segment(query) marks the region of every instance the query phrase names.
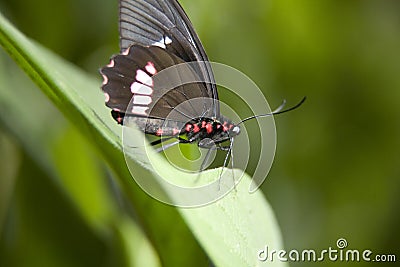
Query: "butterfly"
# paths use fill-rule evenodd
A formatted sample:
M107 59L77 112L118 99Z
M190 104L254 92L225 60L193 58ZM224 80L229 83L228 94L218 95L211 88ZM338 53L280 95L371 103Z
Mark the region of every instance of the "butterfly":
M142 132L161 137L150 144L154 146L163 145L156 150L161 151L178 144L196 144L201 148L208 149L207 158L210 151L215 149L227 151L223 167L226 167L229 156L233 157L232 150L235 137L240 134L240 123L258 117L269 116L289 111L301 105L304 99L298 105L286 110L282 110L283 104L272 113L249 117L236 124L229 119L221 115L216 84L205 50L188 17L179 3L175 0L119 0L119 10L120 54L113 56L109 64L100 70L103 80L102 89L104 93L106 106L112 109L111 113L113 118L121 125L126 118L133 120ZM199 82L186 83L175 86L166 86L172 80L181 79L182 73L173 72L170 76L160 79L156 78L162 71L189 62L198 63L185 68L182 72ZM174 138L174 142L164 145L162 143ZM199 100L194 104L191 100Z

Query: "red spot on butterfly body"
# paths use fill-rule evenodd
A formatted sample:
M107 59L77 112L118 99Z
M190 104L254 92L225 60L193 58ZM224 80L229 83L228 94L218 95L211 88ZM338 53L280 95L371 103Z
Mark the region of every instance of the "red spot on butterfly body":
M188 133L192 130L193 126L194 125L188 124L187 124L185 128L185 131Z
M211 123L207 123L205 127L208 134L212 133L213 129L213 127Z
M173 135L178 135L180 132L180 130L175 128L172 130Z
M164 132L163 129L159 128L156 132L156 136L161 136L163 133Z
M193 124L193 132L196 133L200 131L200 129L198 125L197 124Z
M223 131L226 132L227 132L229 128L227 126L227 122L225 121L222 126L223 127Z

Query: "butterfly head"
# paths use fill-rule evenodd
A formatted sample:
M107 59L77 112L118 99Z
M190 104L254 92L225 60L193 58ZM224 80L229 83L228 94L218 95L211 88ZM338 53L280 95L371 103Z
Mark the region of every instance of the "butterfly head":
M239 135L241 130L240 127L241 126L235 125L229 130L229 136L232 137Z

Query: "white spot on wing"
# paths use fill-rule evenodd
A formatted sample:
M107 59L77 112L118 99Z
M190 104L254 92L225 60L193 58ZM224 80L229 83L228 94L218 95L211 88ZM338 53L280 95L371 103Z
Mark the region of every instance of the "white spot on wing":
M152 44L152 46L158 46L164 49L166 49L166 45L168 45L172 43L172 39L170 37L166 36L164 37L159 41Z
M133 106L132 111L133 114L143 115L147 115L146 111L150 108L147 107L139 106Z
M147 73L140 69L138 69L136 73L136 77L135 77L137 81L144 84L149 86L153 86L153 81L152 79Z
M167 45L172 43L172 41L167 35L164 39L164 43Z
M103 83L101 84L106 85L108 82L108 77L103 74L102 75L103 79Z
M123 51L122 54L123 55L128 55L131 47L129 47Z
M151 95L153 93L153 89L150 87L146 85L136 82L134 82L131 86L130 88L132 93L134 94Z
M134 95L133 99L133 103L137 105L148 105L152 102L152 98L150 96L138 95Z
M155 75L157 72L156 67L155 69L154 63L150 62L149 61L145 67L146 71L152 75Z
M108 93L104 93L105 97L105 102L108 103L110 99L110 95Z
M166 47L162 39L161 41L153 43L152 46L157 46L162 48L165 49Z
M106 66L111 68L114 67L115 63L113 59L111 59L109 64Z

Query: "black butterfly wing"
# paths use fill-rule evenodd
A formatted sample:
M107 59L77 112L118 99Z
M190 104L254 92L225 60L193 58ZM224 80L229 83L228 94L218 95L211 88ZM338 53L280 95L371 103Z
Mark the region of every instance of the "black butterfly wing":
M120 48L122 53L132 45L151 46L157 46L162 48L171 54L179 58L184 62L199 61L208 62L208 58L200 41L189 19L179 3L175 0L120 0L120 18L119 22L120 38ZM211 67L209 64L201 64L195 69L201 80L206 81L202 84L205 89L191 93L199 97L207 97L213 99L211 111L208 115L210 117L219 117L219 111L218 96Z
M133 44L139 44L143 46L151 46L156 45L164 48L164 38L167 37L172 41L167 45L167 50L176 55L185 61L207 61L207 57L202 45L189 19L179 3L175 0L120 0L120 19L119 23L120 37L120 47L122 52Z
M145 47L138 45L132 45L125 53L114 56L108 65L100 70L104 80L102 89L106 97L106 105L113 109L112 116L121 124L124 117L128 116L136 122L143 131L152 134L158 134L160 129L164 129L164 135L168 130L170 135L174 135L191 119L210 114L212 107L212 98L199 98L199 94L208 95L203 83L191 81L199 81L199 77L196 71L197 68L187 64L180 58L157 46Z

